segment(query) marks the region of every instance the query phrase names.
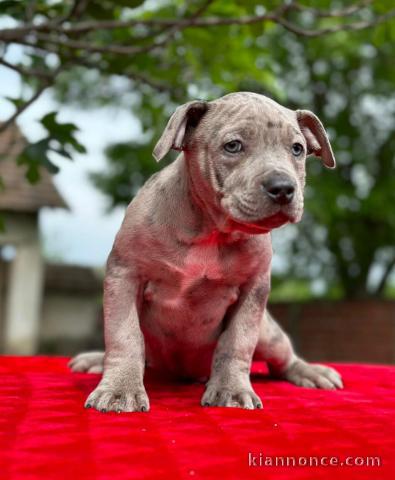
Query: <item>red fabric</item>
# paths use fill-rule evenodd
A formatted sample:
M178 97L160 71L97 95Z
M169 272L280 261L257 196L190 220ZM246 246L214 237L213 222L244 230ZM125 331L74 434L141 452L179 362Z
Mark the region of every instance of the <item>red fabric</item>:
M66 367L67 359L42 357L24 358L2 357L0 363L0 479L72 479L215 479L376 479L395 478L394 439L394 420L395 368L383 366L337 365L344 378L346 388L342 391L323 391L298 388L287 383L266 379L262 364L254 364L253 384L264 401L264 409L255 411L220 408L200 408L199 402L204 386L196 384L173 384L147 377L146 384L151 402L151 413L104 414L82 408L85 398L99 380L99 375L71 374ZM383 465L379 467L322 467L248 467L248 452L256 454L287 456L338 456L342 461L346 457L380 456Z

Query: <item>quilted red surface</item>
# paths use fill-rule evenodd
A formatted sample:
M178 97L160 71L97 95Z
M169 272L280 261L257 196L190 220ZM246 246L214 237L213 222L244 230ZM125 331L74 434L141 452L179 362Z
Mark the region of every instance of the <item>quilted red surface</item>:
M200 408L199 401L204 386L196 384L171 384L149 377L146 382L151 401L151 413L103 414L82 408L85 397L100 379L98 375L71 374L66 367L67 359L42 357L26 358L1 357L0 365L0 479L87 479L277 479L376 479L395 478L394 420L395 368L382 366L338 365L345 382L345 391L321 391L298 388L283 382L269 380L265 377L263 364L254 364L253 384L264 401L264 409L256 411L220 408ZM329 457L336 457L338 462L366 462L366 456L379 458L382 466L314 466L315 458L325 463ZM284 457L276 460L280 466L259 466L259 462L275 463L275 456ZM288 462L290 466L282 466L280 461ZM303 466L306 459L312 466ZM301 466L291 466L297 461Z

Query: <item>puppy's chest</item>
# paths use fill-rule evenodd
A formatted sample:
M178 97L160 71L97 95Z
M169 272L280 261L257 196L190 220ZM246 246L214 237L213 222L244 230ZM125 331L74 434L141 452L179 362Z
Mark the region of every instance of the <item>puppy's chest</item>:
M183 284L187 286L196 282L200 282L204 279L215 281L224 280L227 275L229 275L229 258L227 262L222 251L221 253L219 246L215 244L210 244L206 245L195 245L186 252L179 270L180 278Z
M199 284L204 280L222 283L240 284L245 282L257 268L259 264L259 258L255 257L247 250L235 245L223 245L215 243L202 244L194 245L184 251L179 264L169 265L169 272L179 279L181 286L188 288L195 284Z
M251 258L246 254L234 247L222 246L215 243L200 245L195 245L182 252L178 260L162 259L159 278L154 278L147 283L144 293L145 301L175 310L200 306L202 308L216 302L222 309L237 300L240 286L246 281L257 266L257 259Z

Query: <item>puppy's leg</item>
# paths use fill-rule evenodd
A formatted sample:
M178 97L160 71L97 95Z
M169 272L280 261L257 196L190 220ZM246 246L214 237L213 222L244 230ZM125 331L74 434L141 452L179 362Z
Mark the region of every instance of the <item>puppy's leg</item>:
M104 374L98 386L89 396L85 404L87 408L93 407L102 412L111 411L123 412L142 411L149 411L149 401L143 383L145 355L144 348L144 339L140 328L137 307L137 301L139 287L137 279L134 279L130 269L116 261L110 259L104 286L104 309L105 339L106 349L104 363Z
M297 356L294 351L289 338L274 319L271 316L266 309L261 324L258 344L255 353L255 358L265 360L268 364L270 372L276 377L283 378L299 386L310 388L315 388L330 389L343 388L341 377L336 370L326 366L309 364Z
M252 357L258 341L260 324L265 306L269 288L269 282L267 276L259 283L252 281L245 285L237 303L233 305L227 313L227 326L220 336L214 355L210 378L206 385L206 389L201 401L202 406L242 407L248 409L262 408L262 402L253 390L250 380L250 370Z
M74 372L95 373L102 373L104 365L104 352L87 352L76 355L72 358L68 364L69 368Z

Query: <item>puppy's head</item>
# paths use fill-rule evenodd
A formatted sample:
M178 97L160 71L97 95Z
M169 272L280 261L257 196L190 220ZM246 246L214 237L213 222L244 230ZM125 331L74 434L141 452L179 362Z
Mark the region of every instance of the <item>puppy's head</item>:
M324 165L329 168L335 168L335 161L327 135L320 121L312 112L303 110L292 111L261 95L244 92L227 95L212 102L196 101L187 103L176 110L154 150L154 157L159 161L170 149L183 150L196 188L199 192L211 192L216 204L224 213L227 223L232 229L255 233L263 233L289 222L299 222L303 211L303 192L305 181L305 164L306 156L313 154L322 158Z

